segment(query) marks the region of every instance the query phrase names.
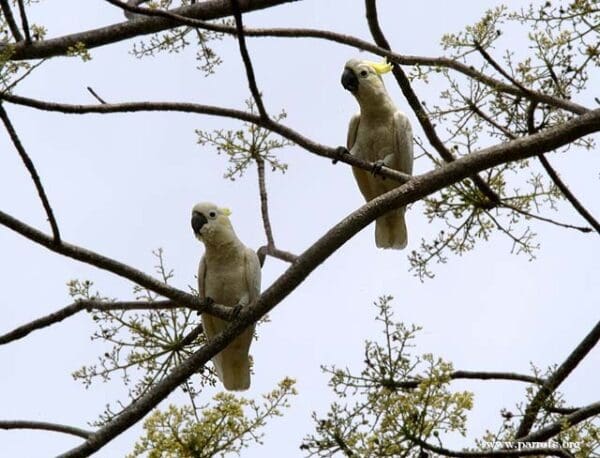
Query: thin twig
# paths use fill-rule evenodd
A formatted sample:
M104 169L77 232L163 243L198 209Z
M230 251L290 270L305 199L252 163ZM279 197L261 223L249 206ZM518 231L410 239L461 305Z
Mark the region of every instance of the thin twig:
M539 411L546 400L570 374L596 345L600 339L600 322L598 322L590 332L571 353L563 363L555 370L542 386L525 409L524 415L515 435L517 439L523 438L530 432Z
M242 15L238 1L239 0L230 0L233 13L235 19L238 41L241 54L245 68L248 82L250 90L255 102L261 118L266 121L269 117L264 106L260 92L258 88L254 71L249 53L247 47L243 28Z
M11 139L21 158L25 166L29 172L36 188L49 221L52 230L54 241L57 245L61 243L59 229L56 220L40 178L31 159L25 150L1 102L0 105L0 116L9 134Z
M107 104L107 102L96 93L94 89L88 86L87 88L88 92L90 92L91 95L102 104Z
M269 216L268 197L265 179L265 173L264 160L257 156L255 159L257 167L259 190L261 206L261 214L265 233L269 247L275 247L275 243Z
M25 42L26 44L30 44L32 40L31 39L31 38L28 21L24 4L23 0L18 0L18 5L21 18L22 26L25 37Z
M451 162L457 159L454 156L446 147L437 134L434 127L412 87L408 78L402 69L399 65L393 65L393 73L401 89L409 104L415 113L419 122L429 141L443 159L447 162ZM375 0L365 0L367 21L372 35L377 45L384 49L391 50L389 43L380 28ZM471 179L483 194L489 201L488 207L492 208L500 203L500 198L482 178L474 175Z
M0 6L7 23L16 42L19 42L23 40L23 37L17 25L11 9L8 0L0 0Z
M25 429L42 430L58 432L78 436L87 439L94 434L93 432L75 427L59 424L35 421L17 420L2 420L0 423L0 429L10 430L11 429Z
M180 305L170 300L165 300L149 302L135 301L123 301L107 302L95 300L80 300L61 309L20 326L9 332L0 336L0 346L22 338L34 331L50 326L78 313L83 310L90 311L94 310L99 311L108 311L121 310L125 311L138 310L146 310L165 309L180 308Z
M529 95L533 92L522 84L503 69L501 65L495 61L489 53L476 41L474 44L477 50L491 66L495 69L504 77L508 80L515 86L519 88L522 92Z

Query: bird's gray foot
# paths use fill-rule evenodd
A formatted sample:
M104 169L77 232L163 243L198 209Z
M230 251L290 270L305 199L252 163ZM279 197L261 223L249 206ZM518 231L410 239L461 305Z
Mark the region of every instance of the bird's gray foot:
M209 307L216 303L215 302L211 297L205 297L202 302L203 307ZM198 310L197 313L198 314L202 313Z
M232 321L236 319L240 314L244 307L243 305L239 304L237 304L231 308L230 315L230 320Z
M380 175L382 168L386 165L384 161L380 160L379 160L375 162L374 162L372 167L371 172L373 176L377 176Z
M340 160L346 155L350 153L346 147L340 146L336 149L336 157L332 160L332 164L335 164Z

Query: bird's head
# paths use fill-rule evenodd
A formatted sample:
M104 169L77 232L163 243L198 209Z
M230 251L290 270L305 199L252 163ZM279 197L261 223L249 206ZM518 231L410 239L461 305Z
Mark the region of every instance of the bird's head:
M350 59L345 65L341 78L341 83L344 88L352 93L359 101L368 99L374 96L386 94L385 87L381 75L387 73L392 70L392 65L386 61L379 63L364 60L354 59Z
M199 240L206 244L215 244L221 242L225 242L236 237L229 219L231 212L228 208L220 208L211 203L203 202L195 205L192 210L191 224L195 235Z

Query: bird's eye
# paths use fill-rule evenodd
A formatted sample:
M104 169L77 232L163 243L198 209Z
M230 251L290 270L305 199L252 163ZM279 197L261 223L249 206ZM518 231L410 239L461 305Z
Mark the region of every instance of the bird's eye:
M368 75L368 71L367 70L363 70L360 72L360 76L362 77L366 77Z
M216 213L215 211L211 211L210 213L209 211L209 216L210 218L214 218L216 217Z

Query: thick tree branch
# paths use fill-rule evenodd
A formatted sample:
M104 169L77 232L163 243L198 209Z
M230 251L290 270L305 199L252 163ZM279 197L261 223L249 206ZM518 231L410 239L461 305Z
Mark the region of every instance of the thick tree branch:
M262 293L257 302L241 312L238 318L221 333L179 365L133 404L129 406L119 415L97 431L81 445L63 454L62 458L87 457L144 417L148 412L227 345L246 328L257 321L283 300L323 262L357 233L380 216L393 209L405 206L473 174L504 163L527 158L553 150L591 133L600 131L600 108L563 124L531 136L498 145L478 151L425 174L413 177L410 181L370 201L338 223L310 247L268 288Z
M471 451L456 451L430 444L418 438L409 436L409 439L422 448L443 456L457 458L483 458L533 456L553 456L565 458L573 458L574 455L564 449L539 447L541 448L519 448L503 450Z
M270 130L288 139L310 152L317 155L331 159L336 159L347 164L369 171L373 170L374 164L348 154L340 154L338 149L325 146L313 141L290 128L271 119L265 120L254 114L238 110L191 103L163 102L141 102L110 104L86 105L73 105L41 101L6 93L0 93L0 98L9 102L42 110L71 114L78 114L95 113L100 114L151 111L169 111L202 114L232 118L248 122ZM403 183L410 179L410 175L400 172L388 167L384 167L377 173L384 177Z
M165 309L180 308L180 305L170 300L165 300L149 302L141 301L121 301L109 302L94 300L80 300L63 308L18 327L4 335L0 335L0 346L22 338L34 331L40 329L50 326L78 313L83 310L90 311L95 310L99 311L132 310L146 310Z
M597 402L581 408L568 415L561 417L557 422L533 432L518 440L524 442L542 442L548 440L565 430L565 425L572 427L584 421L600 414L600 402Z
M16 42L20 42L24 39L17 25L8 0L0 0L0 7L4 16L8 26Z
M259 113L262 119L267 120L269 117L264 106L261 94L258 88L254 71L250 56L247 47L243 28L242 13L240 9L239 0L230 0L236 25L236 30L240 51L246 72L248 84Z
M1 102L0 103L0 118L4 124L14 145L24 164L31 176L47 216L49 223L51 227L55 244L59 244L61 243L58 225L40 178L31 159L27 153L20 140Z
M430 143L446 163L456 160L454 156L446 147L437 134L434 127L412 87L408 78L402 69L399 65L394 65L393 72L397 82L409 104L415 113L420 124ZM390 45L383 33L379 24L376 6L376 0L365 0L366 12L367 19L370 30L375 42L382 48L391 50ZM500 203L500 198L482 178L478 176L469 177L489 201L488 207L492 208Z
M150 34L175 27L180 24L170 19L159 17L143 17L133 20L123 22L100 28L27 44L21 42L14 45L11 59L20 60L36 59L61 55L65 55L70 48L82 42L88 50L97 47L144 35ZM226 17L232 15L231 6L229 0L207 0L171 10L177 14L207 21ZM297 0L240 0L240 9L244 12L254 11L272 7L292 2Z
M547 399L569 375L596 345L600 339L600 322L598 322L590 332L573 351L561 365L555 370L538 391L525 410L525 412L516 434L516 438L520 439L526 436L530 431L534 423L538 413Z
M0 422L0 429L27 429L51 431L64 433L81 437L87 439L93 435L93 432L70 426L58 424L34 421L16 420L4 420Z

